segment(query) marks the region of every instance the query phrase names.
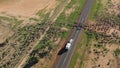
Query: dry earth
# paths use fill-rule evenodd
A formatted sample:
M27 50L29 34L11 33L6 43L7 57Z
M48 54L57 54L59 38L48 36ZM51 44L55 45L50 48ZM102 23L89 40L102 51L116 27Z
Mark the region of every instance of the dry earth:
M57 3L60 3L55 0L0 0L0 16L12 16L20 18L22 17L26 19L25 20L24 22L26 23L30 22L28 21L31 16L33 17L31 18L35 18L32 16L36 16L35 14L39 11L45 8L45 9L48 13L50 11L51 13L52 9L54 12L54 8L59 4ZM39 42L41 40L36 40L38 41L33 44L35 46L32 46L32 44L25 48L27 49L22 53L23 54L19 56L25 58L22 60L22 58L17 58L11 59L13 57L13 53L14 55L18 50L18 52L22 52L17 49L19 49L19 45L16 46L18 47L13 48L15 47L10 46L6 46L2 48L0 48L0 66L2 66L2 65L7 63L10 59L10 61L11 62L14 64L15 62L15 65L10 65L12 66L10 68L16 65L16 68L17 68L17 66L21 68L21 67L27 59L29 55L35 47ZM9 35L11 36L12 35L14 31L11 31L13 30L9 27L8 27L9 25L8 24L4 26L1 24L2 22L0 21L0 40L1 42L5 40L9 37ZM52 20L54 21L59 15L63 10L65 6L62 3L62 8L58 11L56 15L53 15L55 16L51 18L53 18ZM30 52L25 51L30 47L33 49L29 50L28 51ZM43 65L43 67L49 64L47 63L45 64L46 61L43 62L45 65ZM5 53L5 57L2 57L3 53ZM40 61L37 65L39 65L40 68L42 66L38 64L41 63ZM55 43L58 44L60 40L59 40ZM14 61L14 59L16 60L20 60L22 61ZM49 63L53 64L51 62L51 60L50 62L48 58ZM11 41L14 43L14 41L12 41L12 40L14 39L10 40L11 43ZM47 30L50 28L48 27L46 28L49 28L45 30ZM46 60L45 58L41 60ZM49 66L51 66L50 64ZM20 62L20 65L19 63Z
M120 68L119 65L118 61L119 63L119 58L116 58L114 55L114 51L118 48L120 48L120 44L105 44L101 47L99 48L95 46L97 43L97 41L93 40L91 42L90 50L89 48L87 57L84 62L84 68ZM108 11L107 9L107 12L112 13L114 12L116 14L120 13L119 8L120 10L120 0L111 0L111 5L112 3L111 7L107 7ZM111 29L108 31L103 33L109 34L107 35L111 35L113 33L118 34L118 38L120 34L120 31L116 29L108 27ZM106 4L105 3L109 0L102 0L102 2L105 6ZM90 24L94 24L96 22L90 21ZM99 32L101 31L96 31ZM101 27L103 27L102 25Z
M95 40L91 40L91 42L89 44L89 48L87 52L87 55L85 55L83 63L82 68L120 68L120 58L115 56L114 53L114 51L118 48L120 48L120 44L108 43L106 44L105 42L102 46L101 44L99 49L99 47L95 47L99 44L100 44L99 42L94 39ZM109 35L116 34L118 38L119 36L120 38L120 29L116 28L119 26L112 27L105 25L99 25L101 26L95 25L95 26L91 24L102 23L100 22L95 21L91 20L88 20L89 23L88 24L94 27L93 28L92 30L95 32L100 33L101 33L105 34L111 36ZM107 12L110 13L111 15L111 13L116 15L120 13L120 0L100 0L105 9L107 9L106 13ZM77 60L75 65L74 68L79 68L81 63L80 62L81 59L80 58L79 60L80 56ZM110 1L110 5L108 7L108 3L106 2ZM91 27L88 27L89 30L91 30ZM108 39L111 40L113 40L113 38ZM108 28L110 29L106 29L106 27ZM79 51L79 52L83 53L80 51Z
M120 0L111 0L111 4L110 7L107 7L110 9L106 10L110 13L113 13L117 15L118 14L120 13L119 8L120 10Z
M119 45L113 44L107 44L103 46L105 47L103 48L97 49L99 48L94 47L94 45L93 43L89 51L88 56L86 59L85 63L84 68L117 68L117 63L116 59L113 55L113 51L114 52L116 48L119 48ZM94 52L100 52L98 54ZM108 50L105 51L104 48Z
M17 18L24 20L24 22L20 25L22 26L28 24L34 24L33 22L29 21L29 18L32 17L36 17L35 14L39 11L45 8L47 12L48 11L49 11L55 8L58 2L55 0L0 0L0 16L9 16L7 17L11 16L15 16ZM7 24L2 24L5 23L0 21L0 43L4 42L7 38L13 34L11 28L10 30L11 25L10 27L9 23L11 24L13 23L7 22Z
M0 43L3 43L6 39L7 38L11 36L13 33L8 27L9 26L4 25L0 25ZM6 27L6 28L5 29L5 27ZM6 37L6 36L7 36L8 37Z
M0 0L0 13L3 13L15 16L21 16L28 17L34 14L39 10L43 9L43 8L47 7L48 10L50 10L54 8L57 2L55 1L57 0Z

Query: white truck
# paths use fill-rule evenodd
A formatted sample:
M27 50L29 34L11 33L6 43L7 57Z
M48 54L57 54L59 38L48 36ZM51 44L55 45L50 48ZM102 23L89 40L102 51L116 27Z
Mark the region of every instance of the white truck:
M66 45L65 49L69 50L73 42L73 39L70 39L68 43Z

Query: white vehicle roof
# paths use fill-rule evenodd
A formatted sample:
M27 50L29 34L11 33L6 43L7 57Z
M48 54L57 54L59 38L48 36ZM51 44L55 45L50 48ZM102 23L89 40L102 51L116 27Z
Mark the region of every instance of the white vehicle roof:
M71 40L68 42L72 43L73 41L73 39L69 39Z
M66 45L66 49L69 49L71 47L71 43L67 43Z

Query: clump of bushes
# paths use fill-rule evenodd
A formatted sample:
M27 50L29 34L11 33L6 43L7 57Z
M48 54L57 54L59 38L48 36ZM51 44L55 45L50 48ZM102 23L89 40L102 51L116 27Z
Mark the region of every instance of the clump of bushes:
M120 49L118 47L114 52L115 57L116 56L119 56L120 54Z
M38 61L37 57L30 57L27 64L22 68L29 68L35 64L39 62Z

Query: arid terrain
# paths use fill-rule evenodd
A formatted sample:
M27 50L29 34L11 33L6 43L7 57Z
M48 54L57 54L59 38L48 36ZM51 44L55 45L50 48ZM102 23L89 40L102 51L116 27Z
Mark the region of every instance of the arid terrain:
M14 16L18 16L29 17L35 14L37 14L35 13L44 8L46 8L47 10L51 10L54 9L57 4L57 1L55 0L33 0L35 1L31 0L0 0L0 13L2 13Z
M72 29L76 23L76 21L79 17L84 5L85 1L81 0L0 0L0 68L52 68L53 64L58 53L68 37ZM95 0L95 4L94 4L91 12L87 21L86 25L81 25L80 27L84 30L81 37L76 50L71 60L69 67L72 68L120 68L120 0Z
M71 68L120 68L120 1L118 0L97 0L94 5L89 18L87 22L87 23L84 28L85 30L83 35L84 39L82 38L79 43L76 52L71 61ZM86 37L87 39L85 42ZM83 52L84 51L86 52Z
M34 0L36 1L30 0L0 0L0 27L1 25L0 34L0 67L7 68L31 68L29 67L36 68L51 68L53 64L58 52L63 45L70 32L73 27L74 23L79 16L81 10L84 5L85 1L75 0Z
M66 38L70 30L67 28L71 28L71 26L68 27L67 25L72 25L72 23L64 23L67 21L69 22L71 14L74 15L75 12L70 9L74 7L72 5L79 7L78 3L77 2L71 3L74 1L68 0L64 1L64 0L59 1L59 0L17 0L0 0L0 68L31 68L29 67L38 68L51 68L54 61L58 51L61 46L65 40L65 36ZM64 16L70 17L66 20L60 20L63 13L67 12L68 11L70 12L66 15ZM77 19L75 19L71 20L72 21ZM76 17L79 16L78 14ZM62 21L64 22L59 22ZM59 47L58 45L59 43Z

